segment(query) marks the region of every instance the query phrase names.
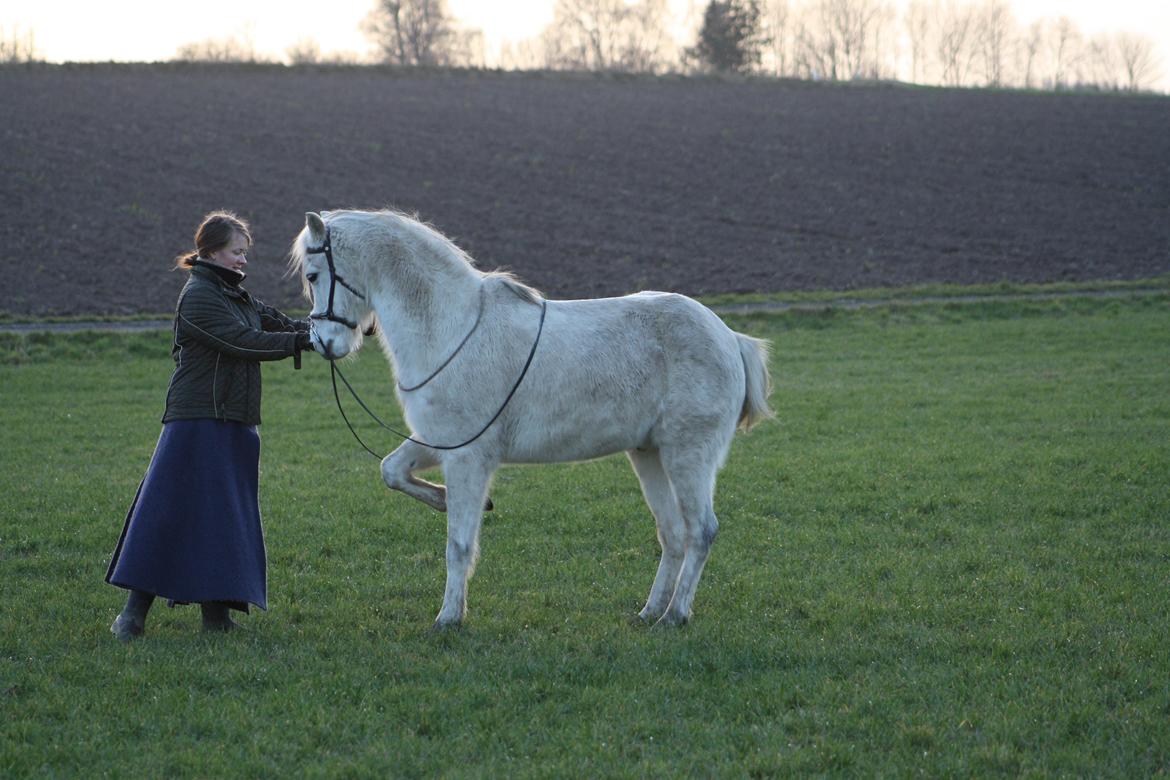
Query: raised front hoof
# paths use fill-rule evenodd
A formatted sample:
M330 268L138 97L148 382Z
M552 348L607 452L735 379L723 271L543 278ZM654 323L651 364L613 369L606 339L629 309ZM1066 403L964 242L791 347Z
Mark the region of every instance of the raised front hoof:
M128 642L144 636L144 625L124 616L120 614L111 625L110 630L119 641Z

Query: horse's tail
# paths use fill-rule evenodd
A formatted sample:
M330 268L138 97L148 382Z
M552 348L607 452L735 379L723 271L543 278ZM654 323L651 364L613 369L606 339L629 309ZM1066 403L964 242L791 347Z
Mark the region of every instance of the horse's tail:
M771 379L768 367L770 345L768 341L751 337L739 333L735 333L744 367L746 391L742 409L738 422L738 427L746 432L755 425L767 419L773 418L775 414L769 407L767 401L771 391Z

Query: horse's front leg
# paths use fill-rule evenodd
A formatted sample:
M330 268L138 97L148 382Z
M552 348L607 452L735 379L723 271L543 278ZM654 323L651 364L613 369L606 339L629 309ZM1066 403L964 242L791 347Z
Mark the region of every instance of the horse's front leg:
M407 441L382 460L381 470L384 481L389 488L400 491L425 503L441 513L446 511L447 491L445 487L414 476L414 472L433 468L439 463L434 450L411 441ZM485 501L484 510L492 511L494 506L489 496Z
M447 511L448 529L446 551L447 576L443 604L435 622L435 628L441 630L460 624L466 613L467 587L478 556L478 540L489 482L497 465L470 458L461 458L444 464L444 472L447 483Z
M447 511L446 487L414 477L414 472L432 468L439 464L435 451L411 441L406 441L383 459L381 463L381 471L384 481L389 488L400 491L423 502L440 512Z

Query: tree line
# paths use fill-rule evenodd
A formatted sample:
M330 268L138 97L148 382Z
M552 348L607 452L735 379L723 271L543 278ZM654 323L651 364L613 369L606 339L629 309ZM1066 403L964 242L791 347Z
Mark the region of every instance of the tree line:
M1149 90L1157 81L1161 67L1153 39L1135 31L1087 36L1069 18L1043 19L1024 25L1015 18L1009 0L908 0L900 11L892 0L712 0L701 4L691 2L685 19L674 18L667 0L556 0L552 22L533 39L505 43L490 66L508 69L584 70L637 73L696 72L749 73L816 81L903 80L923 84L1051 89ZM376 50L376 61L403 66L450 67L489 67L483 32L466 28L450 13L446 0L375 0L360 28ZM265 62L247 35L185 43L174 58L182 61ZM324 52L308 37L287 48L284 59L292 64L359 64L370 60L354 53ZM39 59L31 32L13 31L0 37L0 62L19 62Z
M699 10L691 3L690 19L673 19L667 0L557 0L552 21L536 38L504 45L495 66L511 69L587 70L647 73L710 71L765 74L798 79L833 81L905 79L914 83L1042 89L1088 88L1137 91L1150 88L1160 75L1154 40L1134 31L1086 37L1068 17L1039 20L1025 26L1016 21L1009 0L910 0L900 12L891 0L710 0ZM385 62L402 65L483 67L486 63L482 34L462 29L443 0L378 0L363 27ZM671 31L681 29L685 40L680 43Z
M6 63L10 64L35 62L41 59L40 52L35 42L35 33L31 30L24 30L17 26L0 26L0 63Z

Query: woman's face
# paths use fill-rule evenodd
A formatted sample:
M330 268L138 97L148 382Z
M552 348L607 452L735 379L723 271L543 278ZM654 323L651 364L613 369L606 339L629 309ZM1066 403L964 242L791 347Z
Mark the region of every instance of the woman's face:
M239 233L234 233L231 241L224 247L210 255L207 259L215 265L237 271L243 272L247 264L248 240Z

